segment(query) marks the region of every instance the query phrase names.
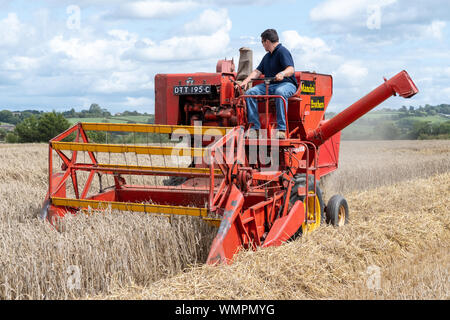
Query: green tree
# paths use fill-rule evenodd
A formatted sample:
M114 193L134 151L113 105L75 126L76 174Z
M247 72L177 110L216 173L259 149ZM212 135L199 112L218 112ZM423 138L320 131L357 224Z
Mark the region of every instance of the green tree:
M74 108L72 108L68 111L64 111L63 114L63 116L67 118L75 118L77 116L76 112Z
M418 139L420 136L424 136L432 134L432 128L431 121L423 121L418 120L413 123L413 126L411 134L414 139Z
M91 105L89 109L89 114L90 112L91 116L102 116L103 112L103 111L99 105L95 103L91 104Z
M15 130L15 134L16 134L18 138L18 142L39 142L39 138L38 119L35 115L32 115L16 125Z
M90 131L86 133L90 142L99 143L105 143L107 138L106 136L106 132L102 131Z
M17 135L13 132L9 132L8 134L7 132L6 138L6 142L9 143L18 143L19 141L19 139Z
M7 131L5 129L1 128L0 129L0 140L5 140L7 133Z
M446 121L440 124L439 130L439 134L450 134L450 120L448 121Z
M34 115L24 120L16 126L15 131L19 142L46 142L64 131L70 127L70 123L64 117L61 113L51 112L47 113L43 113L38 117Z
M19 117L14 115L11 111L7 110L4 110L0 111L0 122L3 122L12 124L16 124L20 122L20 121Z

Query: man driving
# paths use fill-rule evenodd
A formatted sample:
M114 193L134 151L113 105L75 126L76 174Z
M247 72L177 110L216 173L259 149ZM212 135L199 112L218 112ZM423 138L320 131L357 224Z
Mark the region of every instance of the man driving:
M261 35L261 41L264 48L267 52L257 68L241 83L241 87L246 91L245 95L262 95L266 94L265 84L263 83L255 86L248 90L248 85L252 78L259 78L263 73L265 77L275 77L274 81L269 86L269 95L279 95L285 98L286 101L290 97L296 92L298 84L294 76L295 71L293 59L289 51L279 42L279 38L275 29L267 29ZM248 122L252 124L252 128L259 132L261 125L259 119L258 105L255 98L246 98L248 118ZM284 110L284 105L282 99L276 99L277 127L277 139L284 139L286 136L286 122Z

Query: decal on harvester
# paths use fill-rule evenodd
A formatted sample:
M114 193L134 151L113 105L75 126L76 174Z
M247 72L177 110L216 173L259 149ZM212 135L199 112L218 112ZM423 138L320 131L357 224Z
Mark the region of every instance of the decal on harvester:
M188 77L186 81L186 85L194 85L194 81L192 77Z
M315 81L303 80L301 82L301 94L312 95L314 95L316 92L316 83Z
M323 111L325 107L324 98L324 96L314 96L316 97L311 97L311 106L310 110L313 111Z

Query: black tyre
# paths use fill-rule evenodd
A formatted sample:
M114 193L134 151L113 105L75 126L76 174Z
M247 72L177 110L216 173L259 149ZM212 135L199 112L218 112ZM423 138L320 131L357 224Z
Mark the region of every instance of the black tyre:
M317 184L316 187L316 193L320 206L320 210L322 223L326 221L326 217L324 207L323 194L319 186ZM302 196L298 195L298 186L292 188L290 202L290 207L294 205L296 201L300 201L304 202L305 196ZM313 182L309 182L308 189L310 193L314 190L314 186ZM301 186L304 187L304 185Z
M330 198L326 207L326 219L327 223L331 224L334 226L342 226L348 223L349 219L349 210L347 202L343 196L339 195L335 195Z

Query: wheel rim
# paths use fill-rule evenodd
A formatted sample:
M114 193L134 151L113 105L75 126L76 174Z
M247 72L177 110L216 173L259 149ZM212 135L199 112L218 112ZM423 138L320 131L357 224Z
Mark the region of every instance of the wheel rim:
M345 208L342 204L339 208L338 217L338 226L343 226L345 224L346 216Z
M320 202L318 197L317 195L315 196L308 197L308 212L306 212L306 202L304 202L305 213L306 215L306 220L314 220L315 218L315 222L307 224L306 221L302 224L302 228L304 233L313 231L314 230L319 226L320 226L321 220L321 213ZM315 193L311 191L310 191L309 193ZM314 208L314 204L315 202L315 206Z

